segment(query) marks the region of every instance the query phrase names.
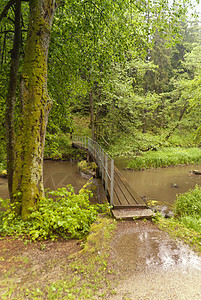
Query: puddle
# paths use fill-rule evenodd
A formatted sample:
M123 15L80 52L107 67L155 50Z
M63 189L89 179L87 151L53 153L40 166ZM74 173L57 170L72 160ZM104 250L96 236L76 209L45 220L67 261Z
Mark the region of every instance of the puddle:
M170 238L168 234L158 229L155 225L148 221L146 223L140 221L136 222L130 221L125 222L118 222L117 227L117 231L112 243L112 257L116 273L119 278L118 285L114 287L113 294L107 300L120 300L118 299L141 300L176 300L201 300L201 258L187 246L175 241Z
M115 258L118 262L120 269L127 272L146 271L154 269L161 270L176 270L181 272L185 272L192 268L201 272L201 257L200 257L186 245L177 242L171 239L168 234L159 230L150 222L126 222L118 225L122 227L120 232L113 243L113 249Z

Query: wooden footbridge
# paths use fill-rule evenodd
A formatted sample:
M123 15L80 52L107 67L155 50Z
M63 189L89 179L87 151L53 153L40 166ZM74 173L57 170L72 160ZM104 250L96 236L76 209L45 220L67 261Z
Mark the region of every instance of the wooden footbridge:
M87 137L81 137L73 136L72 145L75 147L83 149L88 152L89 155L97 165L99 174L107 196L113 209L112 210L114 216L118 219L146 218L150 218L152 215L152 211L147 208L145 203L133 189L128 183L114 164L114 160L107 154L97 142Z

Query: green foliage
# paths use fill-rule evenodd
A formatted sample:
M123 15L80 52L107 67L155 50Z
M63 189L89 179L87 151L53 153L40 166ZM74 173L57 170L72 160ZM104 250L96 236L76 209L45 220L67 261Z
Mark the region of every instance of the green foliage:
M147 168L151 168L166 167L172 165L174 166L182 164L193 164L200 163L201 161L201 149L197 148L191 148L187 149L181 148L163 148L163 149L156 151L149 151L145 153L144 153L140 156L136 156L135 159L128 163L128 168L133 168L131 169L139 170Z
M196 185L195 189L191 189L187 192L178 196L174 205L174 209L177 216L187 216L185 215L191 216L195 214L201 216L201 187L197 186Z
M195 215L191 216L182 216L180 219L181 223L182 223L188 228L192 229L197 232L200 233L201 231L201 219L200 215Z
M156 220L154 222L158 225L160 229L162 229L167 232L173 237L177 239L179 238L180 239L187 244L200 253L201 253L201 235L199 229L197 232L198 226L196 230L196 231L193 229L184 225L184 223L179 219L172 218L168 219L158 216Z
M177 198L174 205L174 211L176 216L181 223L188 228L200 233L201 231L201 187L197 186L196 185L195 189L191 189L187 192L183 194L180 194Z
M80 194L76 195L72 186L69 185L65 188L61 188L56 191L51 191L47 192L46 197L39 204L38 209L30 214L29 220L25 222L15 216L15 206L11 204L7 201L1 200L1 205L4 210L0 211L0 235L22 235L33 240L41 239L40 240L50 239L54 240L60 237L65 239L72 238L80 239L87 235L90 229L90 225L95 221L99 212L107 211L109 205L91 205L89 200L90 192L86 190Z
M51 134L47 132L46 135L46 139L44 153L44 157L47 158L55 158L59 159L62 158L61 152L58 150L59 146L58 139L59 141L59 138L57 134Z
M47 133L46 136L46 141L44 153L44 158L47 159L63 159L67 160L71 159L76 160L81 160L85 158L86 157L86 153L80 149L72 148L72 143L70 139L67 135L61 133L59 134L53 134Z
M89 170L94 171L95 171L97 167L96 163L94 162L87 162L85 159L84 161L80 161L78 164L78 166L81 170L85 172L86 171L91 171Z

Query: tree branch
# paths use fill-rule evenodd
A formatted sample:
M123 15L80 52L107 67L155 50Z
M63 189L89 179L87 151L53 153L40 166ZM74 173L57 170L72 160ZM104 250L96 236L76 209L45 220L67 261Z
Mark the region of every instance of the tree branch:
M6 18L7 13L10 8L16 1L17 0L10 0L4 8L1 14L0 15L0 23L5 16Z

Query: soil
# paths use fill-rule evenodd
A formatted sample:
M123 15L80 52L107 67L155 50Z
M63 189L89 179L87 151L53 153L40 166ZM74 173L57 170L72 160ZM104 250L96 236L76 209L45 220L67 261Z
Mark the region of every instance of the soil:
M4 294L4 289L6 278L9 278L10 281L20 286L15 288L17 292L22 286L31 287L32 285L37 286L37 283L44 286L48 280L49 283L59 279L63 275L64 264L69 264L69 256L74 253L75 253L81 250L80 241L75 240L59 241L49 241L30 243L27 244L21 240L9 237L0 239L0 300L1 298L1 294ZM12 296L7 298L12 299Z
M111 283L112 288L102 299L116 300L141 299L189 299L201 299L201 257L196 254L186 246L171 239L167 233L161 231L150 221L145 222L139 221L127 221L125 222L118 222L111 244L111 248L109 258L109 268L114 272L112 277L108 275L108 280L112 280ZM71 254L76 253L81 250L81 242L76 240L60 241L50 241L31 243L26 244L22 241L9 237L0 239L0 299L4 292L6 278L12 279L19 286L26 285L27 288L37 284L44 285L48 282L50 283L60 279L67 270L65 266L71 262L72 258ZM13 299L9 296L2 299ZM36 299L49 299L45 297Z

